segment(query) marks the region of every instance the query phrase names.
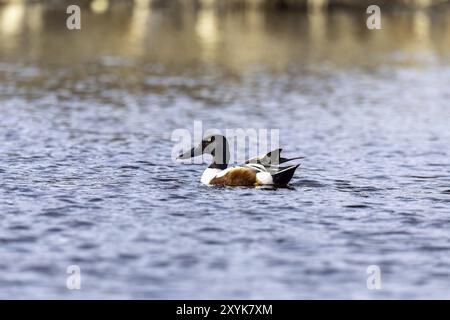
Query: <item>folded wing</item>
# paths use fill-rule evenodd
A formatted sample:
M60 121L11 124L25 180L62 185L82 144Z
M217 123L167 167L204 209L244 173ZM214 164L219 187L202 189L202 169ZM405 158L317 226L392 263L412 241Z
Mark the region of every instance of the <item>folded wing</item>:
M293 161L291 160L303 159L304 157L299 156L301 157L288 158L282 157L281 154L282 149L278 147L278 149L273 150L262 156L253 158L250 159L245 161L245 164L260 164L266 166L279 165L286 162Z
M256 179L259 184L264 185L271 185L284 186L288 184L292 178L296 169L297 169L300 164L289 166L282 167L278 166L266 166L261 164L255 163L250 163L245 166L250 168L256 172Z

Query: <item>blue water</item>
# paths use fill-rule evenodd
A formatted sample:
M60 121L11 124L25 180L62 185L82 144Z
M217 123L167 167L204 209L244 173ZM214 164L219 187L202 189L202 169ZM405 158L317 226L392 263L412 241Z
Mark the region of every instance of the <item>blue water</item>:
M278 21L273 26L259 25L248 35L242 35L242 15L234 14L214 21L221 26L209 43L187 18L179 30L178 21L161 13L151 13L152 28L133 40L121 27L104 34L111 20L97 15L99 26L74 35L53 25L46 14L42 28L0 35L0 59L0 298L60 298L67 299L116 298L244 298L345 298L450 298L450 105L450 66L445 50L410 39L420 47L412 50L407 44L396 44L389 29L381 34L381 40L365 42L355 27L346 23L350 17L338 15L322 19L335 19L341 29L330 36L334 43L322 42L310 34L302 35L295 19L258 18ZM200 176L206 165L176 163L171 160L171 132L182 127L192 131L194 121L203 121L203 128L278 128L285 154L306 156L288 189L211 188L200 185ZM368 290L366 283L368 266L377 264L381 271L381 290ZM81 290L67 290L67 266L78 265L81 270ZM253 50L232 49L240 35ZM399 24L405 40L410 29L393 20L387 26ZM437 42L445 36L437 32Z

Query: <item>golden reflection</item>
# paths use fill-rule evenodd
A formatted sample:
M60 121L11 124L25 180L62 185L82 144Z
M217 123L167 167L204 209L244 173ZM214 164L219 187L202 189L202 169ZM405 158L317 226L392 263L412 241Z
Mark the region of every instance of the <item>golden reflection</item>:
M421 8L429 7L432 3L432 1L430 0L416 0L415 3L418 7L423 7Z
M274 70L281 70L294 64L321 63L325 61L339 65L357 64L374 65L381 63L422 64L428 57L446 59L450 58L450 9L437 11L393 12L382 15L383 30L367 30L365 23L366 14L356 14L343 11L273 12L258 10L238 10L224 12L217 8L190 9L186 7L180 8L155 8L151 6L152 0L117 1L95 0L92 9L85 13L92 26L88 32L65 32L65 8L47 9L47 3L10 2L0 6L0 57L13 57L32 56L38 60L97 59L100 54L130 58L139 57L143 59L169 65L187 65L199 59L217 64L237 74L244 70L264 66ZM105 9L109 14L97 15Z
M321 43L326 40L326 13L323 11L316 10L314 11L308 12L308 18L310 38L312 39L314 43Z
M27 27L34 32L37 32L41 30L43 25L43 16L42 18L43 10L43 5L39 3L37 3L26 7L26 17Z
M129 31L129 39L131 43L131 47L135 50L137 54L143 53L145 49L144 47L145 41L145 37L147 33L148 27L148 21L150 13L150 0L135 0L134 3Z
M427 12L419 10L407 16L402 16L402 19L398 19L395 24L391 24L387 26L387 29L391 29L398 30L398 43L401 44L403 55L402 64L414 66L420 64L425 58L425 60L430 56L427 54L433 54L433 46L431 34L431 23L429 14Z
M17 2L13 2L5 5L6 6L1 7L0 16L0 33L7 35L13 35L18 34L22 31L24 23L25 7L24 3Z
M329 27L327 30L329 33L328 39L330 39L329 43L323 46L321 51L326 55L329 55L330 53L338 59L349 59L352 55L352 59L363 57L360 55L366 56L365 50L366 50L364 43L358 36L358 31L367 30L365 22L357 23L360 21L355 21L352 17L345 13L339 12L332 15L331 19L329 22Z
M109 1L107 0L93 0L90 5L92 11L99 14L103 13L107 11L109 7Z
M414 13L413 20L413 28L414 36L415 34L417 40L424 42L425 42L429 39L430 35L430 19L429 15L422 11L418 11Z
M321 11L325 9L328 3L328 0L307 0L307 2L308 10L311 12L317 12Z
M219 36L217 22L217 18L215 13L213 9L204 9L199 11L195 27L196 36L197 36L202 47L202 56L207 60L213 59L215 56L216 50L219 40Z
M264 21L263 17L259 12L255 10L252 10L245 15L246 19L246 21L251 31L257 31L262 29L263 27L264 29Z

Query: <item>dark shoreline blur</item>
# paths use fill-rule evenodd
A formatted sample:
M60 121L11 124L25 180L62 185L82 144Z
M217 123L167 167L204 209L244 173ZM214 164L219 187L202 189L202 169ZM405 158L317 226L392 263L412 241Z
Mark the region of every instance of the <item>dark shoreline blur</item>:
M0 6L0 54L3 62L29 62L49 65L60 64L66 66L95 61L110 57L150 61L167 66L188 68L196 63L206 63L223 67L233 73L241 74L247 69L262 65L272 70L287 70L292 64L329 63L343 68L356 65L371 67L383 65L419 66L431 63L446 64L450 56L450 10L391 11L382 13L382 30L369 30L366 25L367 13L363 10L336 10L309 12L250 10L219 11L211 8L179 10L175 7L152 9L149 1L137 0L134 6L132 1L116 1L96 0L92 6L82 10L82 30L72 31L66 28L66 7L48 7L39 3L13 2Z
M374 4L379 6L384 10L413 10L431 8L439 8L450 4L450 0L379 0L375 3L371 0L231 0L227 1L213 0L74 0L0 0L0 6L4 4L13 3L42 4L49 8L55 8L66 7L71 4L75 4L84 7L91 7L95 2L109 5L115 3L120 3L128 6L139 5L147 5L153 8L163 8L172 7L177 9L192 10L204 8L213 8L221 10L241 10L258 9L274 11L281 11L286 10L299 11L340 9L353 10L360 10Z

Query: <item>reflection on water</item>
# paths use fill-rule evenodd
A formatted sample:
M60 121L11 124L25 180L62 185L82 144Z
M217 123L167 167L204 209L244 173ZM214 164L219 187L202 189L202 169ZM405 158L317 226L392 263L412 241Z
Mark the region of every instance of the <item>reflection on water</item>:
M141 55L145 54L145 50L146 32L151 26L149 23L150 10L149 1L147 0L139 0L133 8L131 22L129 28L128 40L130 46L143 50L137 53Z
M147 0L138 1L133 5L128 2L110 3L105 0L95 0L90 7L82 9L82 32L71 32L65 29L64 20L66 16L64 9L43 9L41 4L25 6L21 3L11 3L0 7L0 33L2 44L0 48L3 59L17 57L17 53L29 48L35 43L37 51L33 50L20 58L38 59L42 61L54 60L52 53L60 43L65 43L56 60L80 59L79 54L87 60L97 59L100 54L111 54L188 66L193 61L207 61L219 64L235 72L239 72L256 63L260 63L276 68L285 68L293 61L303 61L320 62L326 60L340 65L392 63L392 56L399 52L406 57L405 63L420 63L424 55L436 55L439 61L448 59L450 34L449 16L445 10L438 12L420 11L413 13L383 13L383 30L367 30L365 23L365 12L351 14L340 11L314 11L309 14L291 13L274 13L251 10L244 12L218 11L212 8L198 11L187 9L181 12L178 8L162 10L151 9Z
M309 14L284 12L193 10L168 7L159 9L148 6L149 1L96 1L82 8L82 31L70 31L65 28L66 9L17 3L0 6L0 181L0 298L329 298L449 298L450 242L449 196L450 86L450 15L448 11L383 13L382 30L368 31L364 13L317 10ZM280 143L288 154L306 156L289 189L263 190L202 187L198 182L204 165L180 165L169 161L173 145L169 135L177 128L190 128L201 119L204 128L251 128L280 129ZM65 289L66 268L75 263L82 269L82 291L75 292ZM366 290L367 266L379 265L382 271L382 292Z
M94 13L103 13L107 11L109 6L109 1L107 0L95 0L90 3L90 7Z
M195 30L201 45L201 50L202 58L206 61L210 60L214 61L215 55L217 48L219 39L218 36L218 29L217 20L215 12L211 9L206 9L199 12L195 26Z
M1 15L1 29L3 34L9 35L18 33L22 30L22 26L25 21L24 20L25 6L18 3L14 3L7 6L2 10Z

